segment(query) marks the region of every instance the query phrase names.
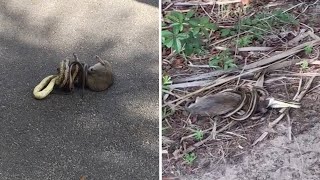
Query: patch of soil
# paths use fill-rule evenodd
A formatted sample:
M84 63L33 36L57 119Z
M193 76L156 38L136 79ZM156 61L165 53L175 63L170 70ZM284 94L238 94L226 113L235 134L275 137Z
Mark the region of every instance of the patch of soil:
M303 101L304 107L298 110L292 111L293 131L293 140L290 142L287 135L287 123L285 122L279 124L276 128L277 133L275 137L269 140L263 142L244 153L240 160L235 163L227 161L223 163L213 164L205 169L198 170L194 175L186 175L181 177L181 179L208 180L239 180L248 179L271 180L293 180L297 179L310 180L318 180L320 176L320 110L320 102L314 100L320 96L318 95L307 95Z
M194 138L186 139L182 143L181 138L192 133L191 129L198 129L205 130L213 126L209 118L199 118L190 117L183 109L179 109L163 123L163 127L171 126L171 129L163 130L162 134L174 141L171 145L165 148L168 152L163 154L163 172L165 177L174 177L177 179L229 180L258 179L301 179L305 180L320 179L320 109L319 94L316 90L308 93L302 100L302 108L290 110L290 123L285 118L272 129L267 129L268 123L275 120L280 114L275 109L262 118L254 121L244 121L236 125L230 132L219 134L218 140L211 140L195 150L197 157L195 161L191 165L187 164L181 159L177 161L172 160L174 151L180 148L186 149L197 142ZM266 85L268 91L272 97L289 100L294 97L299 85L299 79L287 79L280 82L275 82ZM183 74L189 74L203 73L211 70L210 69L200 68L188 68L186 61L182 58L178 57L163 64L162 68L164 72L172 77L178 76L183 77ZM299 18L301 22L308 24L313 23L312 26L316 34L319 35L320 29L320 22L315 19L320 17L320 0L318 5L309 7L306 12L301 14ZM252 144L265 130L270 134L259 143L253 147ZM298 73L300 70L300 66L294 65L284 70ZM317 85L320 78L316 78L311 88ZM192 87L184 91L184 93L193 92ZM288 1L287 8L289 3L298 4L299 2ZM209 136L209 133L204 133L204 139ZM292 134L290 142L289 136L289 129ZM198 62L198 64L209 64L206 62ZM302 58L304 53L301 53L297 55ZM294 12L299 15L302 11ZM311 67L311 72L316 67ZM165 52L166 56L171 52ZM195 64L192 60L188 60Z

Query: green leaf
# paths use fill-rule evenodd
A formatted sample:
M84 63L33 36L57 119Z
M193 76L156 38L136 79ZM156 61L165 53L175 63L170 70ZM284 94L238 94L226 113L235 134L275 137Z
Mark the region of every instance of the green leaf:
M219 67L219 64L221 60L219 56L214 56L214 57L210 59L209 64L210 67L216 67L214 68Z
M196 153L189 153L191 154L186 154L183 158L186 163L190 165L192 164L197 157L195 154Z
M175 22L179 22L179 19L176 17L172 15L172 13L168 15L167 14L166 19L167 19L174 23Z
M222 38L223 37L228 37L226 36L230 35L231 30L229 29L221 29L220 31L221 33Z
M197 35L200 31L200 27L196 27L192 29L193 36Z
M182 23L179 25L179 29L181 33L182 32L184 27Z
M231 36L236 35L236 31L230 31L230 34Z
M260 20L256 18L252 20L252 25L254 25L258 24L258 23Z
M180 27L178 26L173 26L173 32L175 35L179 34L180 31Z
M306 46L305 45L304 50L306 54L311 54L313 50L314 49L310 46Z
M248 26L252 25L252 20L249 18L247 18L243 20L242 23L244 25L250 25Z
M171 48L173 44L173 39L167 39L162 43L169 48Z
M182 49L182 45L180 40L178 39L174 39L173 42L173 48L177 51L175 52L180 53Z
M194 138L199 141L203 139L203 135L204 135L203 131L199 130L197 130L194 135Z
M200 20L200 24L203 25L204 25L208 23L209 23L209 17L202 17L198 20Z
M184 18L184 14L181 13L176 11L174 11L170 14L173 16L177 18L179 20L176 22L183 22Z
M173 35L174 34L170 31L168 30L163 30L161 33L163 38L164 37L168 37Z
M301 62L301 68L304 70L309 68L309 64L308 61L305 60Z
M209 38L209 33L205 28L201 28L201 32L205 34L204 35L207 37L205 38Z
M188 11L185 17L185 19L189 19L193 16L195 12L193 10L189 10L191 11Z
M237 42L240 47L244 47L250 45L248 44L252 43L253 35L249 35L245 36L239 39Z
M198 18L192 18L191 20L190 18L190 22L189 20L190 25L195 26L197 26L195 27L199 26L199 22Z
M174 23L172 23L171 26L180 26L180 23L178 22Z
M217 25L212 23L209 23L205 25L205 27L213 31L217 30L218 29Z
M167 75L165 75L162 77L162 81L163 85L171 85L172 83L171 77Z
M177 35L177 39L183 40L188 38L190 36L188 34L184 33L180 33Z

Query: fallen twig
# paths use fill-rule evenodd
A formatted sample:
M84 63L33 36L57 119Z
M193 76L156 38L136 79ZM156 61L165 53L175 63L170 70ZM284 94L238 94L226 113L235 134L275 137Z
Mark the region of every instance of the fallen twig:
M297 53L303 50L307 46L312 47L320 44L320 40L315 40L313 41L307 42L297 46L287 51L285 51L281 53L271 57L263 59L259 61L249 64L245 67L245 70L251 69L256 67L260 67L277 61L278 60L282 59L289 56Z
M194 1L190 1L188 2L178 2L172 3L176 6L202 6L209 5L213 5L217 2L213 1L207 2Z
M305 85L303 89L299 95L295 98L293 100L298 102L302 101L301 100L306 94L310 88L312 83L316 76L312 76L309 80ZM272 128L279 122L280 122L282 118L286 115L286 112L284 111L291 109L289 108L283 108L280 110L281 114L277 119L270 123L268 127L271 129ZM268 132L264 132L252 145L254 146L255 145L259 142L263 140L269 133Z

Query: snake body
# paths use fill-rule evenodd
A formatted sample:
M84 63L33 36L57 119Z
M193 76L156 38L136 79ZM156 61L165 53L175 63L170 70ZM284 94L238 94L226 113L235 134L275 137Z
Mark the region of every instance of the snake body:
M242 121L247 119L253 116L256 112L259 107L260 109L260 102L265 100L269 95L267 91L263 88L251 85L244 85L233 89L227 89L220 92L216 94L202 97L197 99L194 104L189 105L189 103L186 104L187 108L186 108L189 112L194 113L201 115L207 115L211 116L220 115L224 118L230 118L236 121ZM244 112L245 113L239 113Z
M87 73L88 69L88 65L85 63L81 63L79 62L76 54L73 54L75 59L74 61L70 63L70 60L67 59L60 62L60 65L58 69L58 74L56 75L52 75L48 76L45 78L34 88L33 93L35 98L38 99L42 99L49 95L52 90L56 84L59 88L64 89L70 92L73 92L74 88L74 86L80 84L82 88L82 98L84 95L84 88L86 84ZM78 81L75 80L78 79Z
M33 93L35 98L38 99L42 99L51 93L51 91L52 91L56 81L58 78L58 76L56 75L51 75L45 78L34 88Z
M242 92L243 96L244 96L243 99L246 99L241 102L241 103L235 110L233 114L227 116L225 117L229 117L232 119L237 121L241 121L245 120L249 118L255 113L257 109L261 98L263 99L270 95L268 93L264 88L261 87L249 85L245 85L238 88L239 91ZM243 108L245 104L249 103L248 109L247 107L243 115L238 116L235 114L241 110L245 110Z

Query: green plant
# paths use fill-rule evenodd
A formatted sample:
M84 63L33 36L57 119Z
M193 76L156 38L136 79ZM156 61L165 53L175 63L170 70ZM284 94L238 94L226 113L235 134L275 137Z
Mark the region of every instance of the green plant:
M263 36L268 33L272 32L274 28L282 27L286 25L296 25L299 23L298 22L292 14L279 10L277 11L273 11L268 13L262 12L264 13L259 13L253 16L248 17L243 19L231 29L220 29L221 36L224 37L231 36L233 33L230 32L241 30L239 31L249 31L251 35L246 35L238 39L236 42L238 46L242 47L250 45L254 40L262 40Z
M256 28L256 30L264 32L272 30L272 28L274 28L286 25L296 25L299 23L298 22L292 14L279 10L277 11L273 11L269 13L264 13L266 12L256 14L255 16L247 17L242 20L236 25L236 29L240 28L242 30L252 30L252 26Z
M308 55L312 53L313 49L313 47L311 46L305 46L304 48L304 52Z
M309 64L308 61L304 60L303 60L300 65L301 69L304 70L308 69L309 68Z
M203 139L203 135L204 135L203 131L199 130L196 130L194 134L194 138L198 141L202 140Z
M221 37L226 37L231 36L236 34L236 31L233 29L231 29L223 28L219 30Z
M196 153L189 153L187 154L183 157L183 158L186 163L190 165L192 164L197 157L195 154Z
M196 17L194 11L190 11L186 13L176 12L178 11L174 11L165 16L165 20L170 24L168 29L162 31L162 44L168 48L172 48L177 53L183 53L187 55L190 55L194 53L197 54L201 53L203 51L202 40L204 38L209 38L209 31L215 31L218 27L213 23L211 23L209 17Z
M162 110L162 119L164 119L169 116L173 114L174 112L171 108L163 107Z
M173 30L173 32L166 30L162 31L162 41L163 45L164 45L169 48L173 48L177 53L181 52L182 48L182 41L188 38L189 37L188 34L182 33L180 33L178 29L180 27L175 27L174 25Z
M169 85L173 84L172 83L171 77L167 75L164 75L162 78L162 88L166 90L170 89L169 88Z
M243 47L247 46L252 43L252 41L254 37L253 35L247 35L245 36L244 36L240 38L239 39L237 42L237 43L239 47Z
M233 58L232 58L230 53L227 49L226 51L223 51L219 54L213 57L209 60L209 66L215 68L219 69L222 68L225 70L232 68L238 67L237 66L234 62Z
M287 12L283 12L282 10L275 10L277 11L273 11L272 14L273 14L275 19L279 21L280 21L280 23L290 24L297 25L299 23L293 15Z

